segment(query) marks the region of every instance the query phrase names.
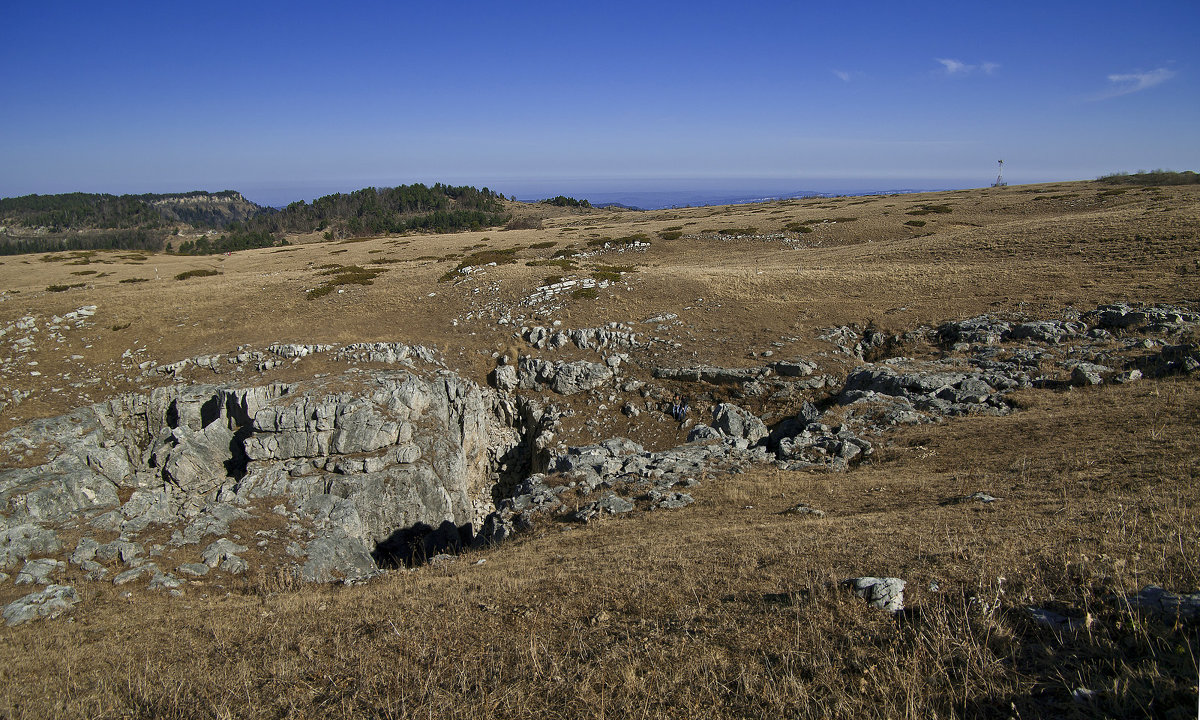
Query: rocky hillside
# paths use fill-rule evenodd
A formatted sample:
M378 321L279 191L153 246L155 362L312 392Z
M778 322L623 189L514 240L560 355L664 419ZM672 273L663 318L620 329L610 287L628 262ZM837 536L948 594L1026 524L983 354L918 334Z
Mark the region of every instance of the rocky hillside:
M229 190L216 193L199 192L180 194L170 194L154 196L144 196L149 204L162 215L165 219L199 228L227 228L236 223L243 223L258 216L269 213L271 209L249 201L239 192Z
M61 717L94 715L275 717L532 715L706 717L1127 716L1152 705L1168 717L1194 712L1200 573L1193 553L1200 524L1200 260L1199 189L1192 185L1138 189L1080 183L892 197L832 198L633 214L574 207L528 228L312 242L218 255L79 252L0 260L0 652L12 658L0 714Z
M209 356L144 369L147 376L183 377L192 368L269 370L283 360L330 354L338 362L402 365L407 370L355 371L294 383L171 386L150 393L127 395L8 431L1 447L9 457L46 458L42 464L1 472L0 569L49 581L63 563L49 559L58 549L95 581L148 581L150 588L179 589L179 574L206 576L198 560L235 575L255 566L310 581L365 580L392 566L420 564L441 553L497 543L564 512L566 495L578 499L568 518L580 521L642 509L679 509L694 501L685 491L714 471L768 463L786 471L846 471L870 456L893 428L973 415L1001 416L1015 411L1014 391L1096 386L1178 375L1200 377L1200 313L1169 306L1112 305L1054 320L1016 322L987 315L892 335L838 326L824 334L833 349L856 363L843 379L816 373L823 363L806 358L781 359L757 368L659 367L652 361L654 344L622 330L529 328L521 335L533 351L572 348L601 354L601 361L522 357L518 363L497 366L486 389L445 370L436 352L397 344L275 345L265 351ZM687 444L654 453L629 438L613 438L590 446L568 446L556 438L568 414L555 403L574 396L607 413L677 422L687 429ZM269 515L282 517L285 525L260 535L254 550L229 538L231 521L270 526ZM117 534L105 545L86 534L72 551L57 541L54 530L83 520L97 534ZM96 562L94 550L115 544L128 551L119 558L128 569ZM145 547L142 534L164 535L169 530L171 542ZM720 396L742 397L758 414L731 402L713 402ZM937 360L929 357L931 347L950 352Z

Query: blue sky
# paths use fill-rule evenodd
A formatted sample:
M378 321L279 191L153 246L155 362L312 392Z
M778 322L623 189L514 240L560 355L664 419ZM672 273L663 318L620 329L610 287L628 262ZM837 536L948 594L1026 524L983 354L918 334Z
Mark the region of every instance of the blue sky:
M1200 2L877 3L691 2L587 3L482 2L238 3L25 3L6 6L0 48L4 110L0 113L0 196L77 191L125 193L237 188L259 202L277 204L365 186L437 181L482 185L520 196L639 185L775 185L820 190L833 186L975 187L992 181L999 158L1011 183L1091 178L1106 172L1155 168L1200 169Z

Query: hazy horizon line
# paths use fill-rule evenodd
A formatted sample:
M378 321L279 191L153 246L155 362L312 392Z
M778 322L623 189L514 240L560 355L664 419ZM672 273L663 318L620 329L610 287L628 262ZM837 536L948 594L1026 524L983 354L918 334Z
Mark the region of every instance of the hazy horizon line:
M594 205L615 203L653 209L698 205L735 204L786 198L931 192L988 187L995 177L893 177L889 176L833 177L590 177L572 177L536 179L489 177L473 180L460 176L441 179L370 178L346 181L248 182L229 184L196 183L211 186L206 188L171 182L161 184L187 189L159 189L77 190L23 193L48 195L81 192L121 195L126 194L238 191L250 202L279 209L297 201L308 202L327 195L352 192L369 187L384 187L420 183L428 184L469 185L490 190L523 202L535 202L561 195L588 201ZM1014 177L1009 180L1012 185L1076 181L1084 178L1054 179L1039 177Z

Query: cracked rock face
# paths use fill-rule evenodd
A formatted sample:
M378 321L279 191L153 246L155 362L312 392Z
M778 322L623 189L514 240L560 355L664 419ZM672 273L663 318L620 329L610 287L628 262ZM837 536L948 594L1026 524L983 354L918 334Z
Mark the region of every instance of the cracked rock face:
M843 583L858 596L868 602L871 606L888 612L895 613L904 609L904 598L903 593L907 582L899 578L887 577L860 577L847 580Z
M55 618L68 611L79 602L79 597L72 586L50 585L40 591L26 595L4 607L2 616L8 626L15 626L40 617Z
M242 509L258 498L279 498L313 529L302 574L310 579L361 578L377 572L378 549L399 533L415 527L451 526L469 535L478 531L491 505L490 459L509 451L519 438L498 430L494 394L448 372L426 377L405 371L388 371L250 388L199 386L159 389L147 395L124 396L13 430L0 443L7 450L41 447L49 459L40 466L0 472L0 566L11 567L31 556L56 552L60 545L46 525L82 517L98 528L134 534L154 523L181 524L172 542L187 545L227 531L229 522L249 515ZM245 569L237 550L223 547L205 562L211 566ZM137 555L129 546L90 550L121 557ZM130 494L123 504L118 497L121 488Z

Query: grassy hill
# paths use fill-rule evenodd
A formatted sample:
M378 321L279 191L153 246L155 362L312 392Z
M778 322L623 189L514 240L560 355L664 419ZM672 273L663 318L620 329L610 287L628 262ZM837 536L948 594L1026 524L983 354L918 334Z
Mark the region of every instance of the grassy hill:
M1126 384L1018 390L1014 413L893 427L873 437L877 452L849 472L786 471L769 464L704 474L687 509L632 513L587 524L551 519L513 542L352 586L304 586L258 567L239 577L216 570L173 596L143 586L87 582L73 564L59 575L84 596L71 617L1 629L0 715L15 717L1053 717L1194 717L1200 628L1136 611L1126 599L1151 584L1179 594L1200 591L1200 382L1193 372ZM30 346L2 354L0 385L29 395L0 412L0 431L85 404L177 382L141 367L280 343L406 342L437 348L448 369L483 384L501 355L597 360L599 355L571 347L540 353L513 335L521 326L584 328L624 322L654 344L621 364L628 377L650 385L655 366L759 367L779 359L809 358L835 381L863 362L824 338L840 327L899 335L987 313L1013 321L1067 320L1104 302L1167 303L1200 310L1200 185L1123 186L1078 182L894 196L828 198L642 212L538 207L541 228L398 234L310 243L316 203L295 209L292 244L217 257L85 251L0 258L0 325L9 349L31 321L41 329ZM565 416L558 440L575 446L626 436L653 450L682 444L687 433L655 412L621 413L642 395L613 388L609 396L552 397ZM829 404L839 388L816 385L802 394L711 386L690 389L697 417L723 400L742 404L772 422L795 413L804 401ZM329 358L316 354L259 370L192 364L177 373L181 383L284 383L335 371ZM911 611L895 617L869 607L840 588L846 577L904 577ZM1117 332L1074 359L1102 363L1129 351L1163 352L1163 342ZM878 357L881 366L901 352L933 362L960 357L957 350L915 342ZM252 547L288 521L275 526L234 525L239 542ZM546 286L596 279L590 293L545 294ZM1073 621L1055 628L1036 622L1030 608L1049 609ZM94 304L86 325L64 332L61 318ZM30 592L9 580L0 583L0 604ZM983 351L1011 360L1018 348L999 342ZM979 490L1000 498L996 503L956 502ZM824 518L786 512L801 502L823 510ZM176 551L162 530L160 563ZM1195 347L1195 336L1172 338L1168 346Z

